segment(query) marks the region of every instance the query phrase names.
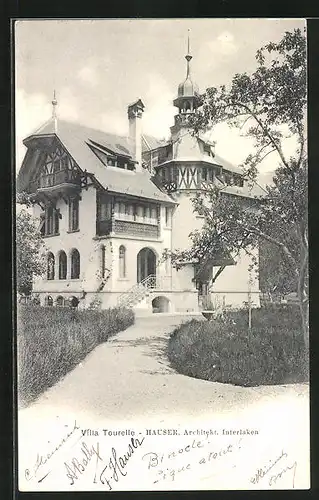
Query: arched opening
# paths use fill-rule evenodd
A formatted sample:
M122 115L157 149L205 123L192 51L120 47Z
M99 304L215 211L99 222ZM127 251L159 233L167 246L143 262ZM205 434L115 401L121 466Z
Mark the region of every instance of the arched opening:
M52 252L49 252L47 258L47 279L50 280L54 280L55 274L55 258Z
M58 296L56 300L56 306L64 306L64 298L62 296Z
M45 300L45 305L47 306L51 306L49 307L53 306L53 300L52 296L48 295L50 296L47 296Z
M59 254L59 279L66 279L67 275L67 258L66 254L62 249Z
M152 312L155 313L164 313L169 312L170 306L170 302L166 297L162 296L157 296L159 297L155 297L152 301Z
M148 248L144 248L137 254L137 282L139 283L151 275L156 275L156 254L152 249Z
M75 308L77 308L79 303L79 299L77 297L73 296L69 298L69 303L70 307Z
M191 105L189 101L186 101L184 107L184 111L187 113L191 111Z
M119 278L125 278L126 276L126 249L122 244L119 248Z
M80 277L80 255L77 249L74 249L71 254L71 279L79 279Z

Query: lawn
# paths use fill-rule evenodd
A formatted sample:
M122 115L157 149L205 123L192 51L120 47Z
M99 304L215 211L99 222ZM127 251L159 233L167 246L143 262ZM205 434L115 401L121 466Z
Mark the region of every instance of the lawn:
M18 376L18 384L19 404L24 406L35 400L38 396L61 379L81 361L98 345L108 340L108 338L120 331L124 330L134 323L134 314L130 309L116 308L99 311L95 310L88 310L78 311L63 307L44 307L28 305L18 307L17 320Z
M171 364L178 372L195 378L243 386L253 386L304 382L308 380L308 355L304 347L300 317L298 307L294 306L279 307L264 307L252 311L252 329L248 329L248 312L243 310L228 312L223 320L201 321L192 320L183 324L172 332L169 340L168 355Z

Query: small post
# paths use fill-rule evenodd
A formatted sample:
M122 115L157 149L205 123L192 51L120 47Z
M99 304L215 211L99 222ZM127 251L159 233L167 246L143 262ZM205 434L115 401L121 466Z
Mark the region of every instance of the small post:
M252 324L252 297L251 293L252 279L251 273L249 273L248 288L248 324L249 330L251 330Z

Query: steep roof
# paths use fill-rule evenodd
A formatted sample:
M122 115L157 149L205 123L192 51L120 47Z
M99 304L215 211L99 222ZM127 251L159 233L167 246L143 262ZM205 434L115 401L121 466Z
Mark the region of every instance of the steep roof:
M55 134L70 154L81 169L93 174L99 183L110 191L156 200L169 203L175 203L172 198L158 188L152 181L148 172L135 172L103 165L88 145L92 141L99 144L103 147L119 155L124 155L132 158L133 154L133 147L132 143L128 137L111 134L77 124L59 120L56 134L54 127L54 121L50 120L46 124L24 140L26 146L33 137L52 135Z
M267 193L267 191L263 188L256 182L253 183L253 185L249 185L246 181L242 187L233 185L228 185L226 186L221 190L225 193L233 194L239 196L247 197L252 198L263 198Z
M169 144L169 141L168 141L164 139L161 140L149 135L143 134L142 137L142 150L143 152L157 149L158 148L165 146Z

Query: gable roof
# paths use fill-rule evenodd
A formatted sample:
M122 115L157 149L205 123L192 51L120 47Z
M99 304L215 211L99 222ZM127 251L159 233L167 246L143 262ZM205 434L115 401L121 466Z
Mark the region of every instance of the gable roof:
M154 150L168 145L170 141L163 139L159 139L149 135L143 134L142 135L142 152Z
M225 193L232 194L249 198L261 198L265 197L266 194L267 196L267 191L263 188L256 182L255 182L251 185L247 182L246 181L242 187L233 185L228 185L226 186L221 190Z
M102 186L110 191L175 204L171 197L159 189L151 180L149 172L136 172L103 165L88 145L92 141L119 155L123 155L133 158L133 145L129 137L106 133L95 129L69 122L59 120L57 126L57 132L55 132L54 121L51 120L33 134L24 140L26 147L32 139L31 138L52 135L56 135L80 168L94 175L96 179Z

